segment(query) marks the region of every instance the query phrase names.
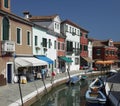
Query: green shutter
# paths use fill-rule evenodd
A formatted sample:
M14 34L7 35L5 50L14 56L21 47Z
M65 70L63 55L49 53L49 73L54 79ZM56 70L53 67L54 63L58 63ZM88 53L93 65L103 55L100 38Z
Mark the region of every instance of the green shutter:
M20 30L21 29L17 28L17 43L20 44Z
M35 37L35 46L37 46L38 42L37 44L37 39L38 39L36 35Z
M4 0L4 7L8 8L8 0Z
M51 39L49 39L49 49L51 46Z
M30 45L30 32L28 30L27 35L27 45Z
M45 38L43 38L43 42L42 43L43 47L47 47L47 39Z
M5 17L3 20L3 40L9 40L9 20Z
M54 49L56 49L56 41L54 41Z

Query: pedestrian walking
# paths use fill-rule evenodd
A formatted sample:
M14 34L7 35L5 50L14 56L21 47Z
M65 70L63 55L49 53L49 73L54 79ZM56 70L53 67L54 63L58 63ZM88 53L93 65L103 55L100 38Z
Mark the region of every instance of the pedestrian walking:
M51 76L51 83L54 81L56 73L54 72L56 71L52 71Z
M45 78L45 69L41 69L41 75L43 81Z
M46 65L45 70L45 78L47 78L48 74L48 70Z

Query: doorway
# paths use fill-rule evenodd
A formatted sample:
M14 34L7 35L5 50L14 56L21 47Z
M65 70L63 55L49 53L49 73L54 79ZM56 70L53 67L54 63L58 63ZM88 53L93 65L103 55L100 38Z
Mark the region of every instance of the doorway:
M12 79L13 75L12 77L13 71L12 72L13 68L13 64L11 63L7 63L7 83L12 83L12 81L13 77Z

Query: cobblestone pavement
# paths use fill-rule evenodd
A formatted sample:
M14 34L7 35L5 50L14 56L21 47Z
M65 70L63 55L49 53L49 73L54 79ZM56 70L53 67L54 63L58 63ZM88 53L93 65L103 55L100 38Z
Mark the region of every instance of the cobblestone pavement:
M20 96L19 88L18 83L14 83L16 84L8 84L4 86L1 86L0 89L0 106L20 106L21 103ZM21 84L21 88L23 99L24 102L28 100L30 97L31 96L37 95L35 94L38 92L42 92L40 91L41 89L39 88L43 88L44 90L44 85L42 80L40 79L38 80L36 80L32 82L28 82L27 84ZM62 80L64 78L69 78L68 75L68 74L66 71L65 73L61 73L57 74L56 75L54 82L61 79ZM71 76L76 75L84 74L83 73L83 71L81 70L77 71L71 71L70 74ZM46 87L50 86L51 84L51 78L46 78L45 81Z

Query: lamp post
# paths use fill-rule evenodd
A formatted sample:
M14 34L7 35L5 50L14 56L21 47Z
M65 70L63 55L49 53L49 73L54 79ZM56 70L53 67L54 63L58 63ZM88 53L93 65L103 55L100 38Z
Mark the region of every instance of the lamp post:
M70 68L70 63L68 61L68 66L67 73L68 71L69 81L70 79L70 72L69 74Z
M23 106L23 101L21 88L20 80L21 74L18 74L18 82L20 95L22 106Z
M23 101L21 88L20 81L21 74L18 74L18 83L20 95L21 101L22 106L23 106ZM15 71L15 61L16 55L14 51L13 56L12 54L14 61L13 59L14 63L14 73Z

